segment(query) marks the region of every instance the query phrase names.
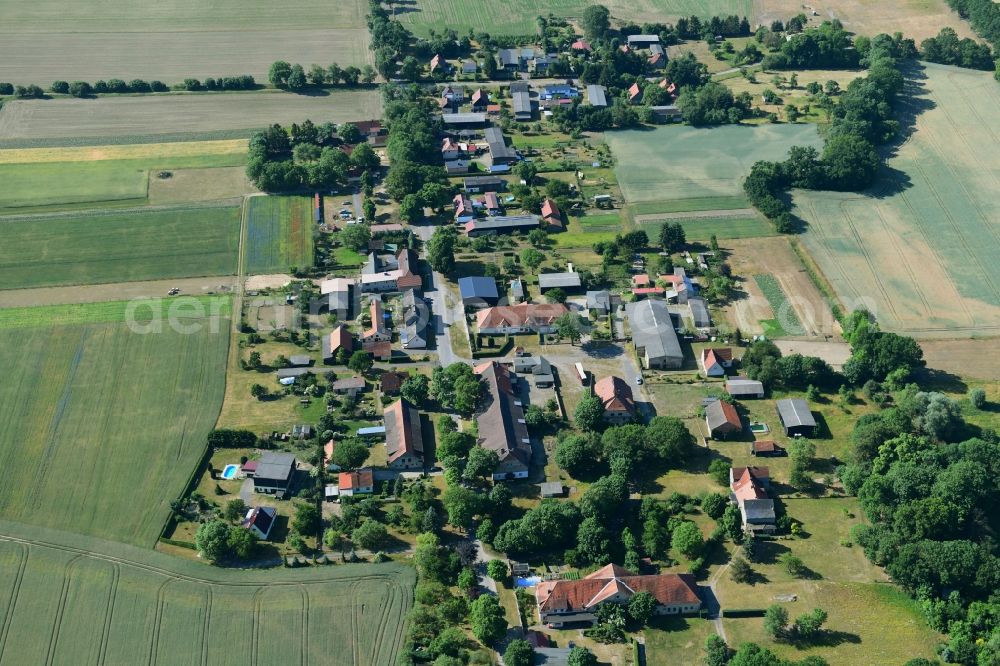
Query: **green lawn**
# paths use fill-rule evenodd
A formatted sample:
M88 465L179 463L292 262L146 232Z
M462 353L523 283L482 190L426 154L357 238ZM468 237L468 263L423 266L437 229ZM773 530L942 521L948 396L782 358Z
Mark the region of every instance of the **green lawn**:
M734 196L727 196L684 198L664 201L652 201L637 203L632 206L633 213L637 215L717 210L729 210L746 208L750 205L744 196L738 195Z
M229 153L194 156L155 157L136 159L0 164L0 180L4 185L0 190L0 212L9 213L44 207L48 209L86 204L96 207L103 205L146 204L148 179L151 171L234 166L245 164L245 153Z
M0 384L0 463L5 471L5 491L0 496L0 518L39 525L150 547L170 514L170 502L182 492L204 450L206 433L214 426L222 403L230 325L228 318L197 316L205 301L178 298L189 302L185 308L164 308L157 320L128 324L125 309L114 323L110 306L102 303L91 312L76 310L75 319L100 323L68 324L57 308L48 310L51 322L22 311L12 318L34 320L37 326L0 328L0 363L10 380Z
M621 215L615 213L610 214L600 214L588 215L574 218L585 232L615 231L620 233L622 226L622 220Z
M313 264L313 242L312 201L311 197L293 196L256 196L249 199L247 215L247 234L245 250L246 272L253 274L291 272L290 267L307 267Z
M3 615L4 660L13 664L139 664L209 664L348 663L360 666L392 666L402 646L407 626L406 616L412 604L415 573L412 567L390 563L257 570L217 567L163 553L0 520L0 611Z
M0 284L4 288L20 288L133 281L182 277L235 274L236 269L240 210L235 207L202 207L113 214L25 218L0 222L0 235L5 240L0 246Z
M598 242L608 242L614 240L615 236L621 233L621 230L613 232L612 231L602 232L585 232L581 233L571 232L558 233L550 237L557 248L589 248L594 244Z

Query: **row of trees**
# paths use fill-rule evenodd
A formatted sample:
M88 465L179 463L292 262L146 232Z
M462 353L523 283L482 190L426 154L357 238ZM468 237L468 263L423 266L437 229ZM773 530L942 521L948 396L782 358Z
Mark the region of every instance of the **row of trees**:
M833 110L831 126L821 154L812 147L792 147L785 162L756 161L744 183L744 190L752 204L776 224L779 231L789 233L795 230L796 224L790 212L790 203L782 193L790 187L844 191L859 190L871 185L876 178L881 162L875 145L886 143L898 134L899 124L894 115L895 101L904 83L898 59L912 57L915 51L912 41L881 34L870 40L861 37L855 40L854 48L861 57L861 66L868 66L868 76L851 81ZM849 40L842 48L851 49ZM793 42L810 34L805 33Z
M369 65L359 68L355 66L349 66L342 68L335 62L327 67L313 64L308 71L300 64L291 64L285 61L275 61L270 67L268 77L271 84L276 87L295 91L302 90L308 87L337 86L355 87L360 83L371 84L376 76L375 70Z
M99 94L149 93L158 92L169 92L171 87L159 80L148 81L141 79L134 79L127 82L121 79L97 80L92 84L85 81L72 81L58 80L53 82L49 89L52 93L72 95L81 98ZM256 82L250 74L228 77L208 78L202 83L199 79L186 78L180 87L187 91L216 90L250 90L256 88ZM15 86L9 83L0 83L0 95L13 95L19 98L43 98L46 92L37 85Z
M989 45L979 43L969 38L959 39L955 30L949 27L944 27L936 37L928 38L921 42L920 47L921 56L925 61L982 70L994 70L994 57Z
M1000 6L992 0L947 0L950 7L956 11L964 18L968 19L977 33L997 48L1000 48Z

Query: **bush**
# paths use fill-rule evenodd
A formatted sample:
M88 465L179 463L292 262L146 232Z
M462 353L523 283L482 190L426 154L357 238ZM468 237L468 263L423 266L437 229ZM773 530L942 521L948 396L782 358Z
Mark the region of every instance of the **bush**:
M52 92L60 94L69 94L69 83L66 81L59 80L52 83L50 88Z
M968 396L971 405L977 409L982 409L986 402L986 391L982 388L975 388L970 391Z

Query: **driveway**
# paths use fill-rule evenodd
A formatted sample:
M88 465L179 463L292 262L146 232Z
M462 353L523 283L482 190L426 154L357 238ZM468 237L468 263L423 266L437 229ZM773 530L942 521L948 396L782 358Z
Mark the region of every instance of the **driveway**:
M456 350L452 346L451 337L448 330L451 325L466 327L463 305L459 302L449 306L448 301L447 278L438 272L432 272L430 283L424 290L424 297L430 305L432 316L429 326L434 329L437 353L442 367L460 361L470 362L471 358L467 349ZM422 257L426 260L426 248L436 227L428 223L412 227L417 237L421 239L424 249Z
M363 205L362 196L359 190L356 190L352 196L354 212L354 218L360 220L363 216ZM375 222L372 220L365 220L370 224Z
M472 542L476 549L477 555L476 561L474 567L479 585L491 594L495 596L498 594L495 581L487 575L486 571L488 562L499 558L491 555L486 552L481 541L477 539Z

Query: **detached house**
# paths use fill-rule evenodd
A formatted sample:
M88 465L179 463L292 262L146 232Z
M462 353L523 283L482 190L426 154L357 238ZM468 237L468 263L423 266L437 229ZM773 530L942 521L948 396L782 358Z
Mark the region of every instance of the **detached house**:
M415 290L404 291L402 302L403 311L402 316L403 325L400 331L400 341L403 349L421 349L427 346L425 330L428 319L428 309L423 299L417 296Z
M424 463L424 452L420 416L416 408L403 398L383 410L386 434L387 468L394 470L404 470L423 469Z
M274 523L277 513L276 509L272 507L254 507L249 510L246 515L242 524L242 527L249 530L260 540L267 540Z
M455 223L468 223L474 220L475 213L471 201L464 195L456 194L453 201L455 208L454 217Z
M334 362L340 349L344 349L349 355L353 350L353 339L349 331L344 324L341 323L329 334L322 338L322 354L324 362L328 364Z
M338 477L339 496L369 495L374 492L374 477L372 469L368 468L350 472L341 472Z
M633 419L636 407L634 402L632 390L624 380L615 376L610 376L601 379L594 384L594 394L601 402L604 409L603 420L614 425L619 425L627 423Z
M554 332L555 328L554 323L557 318L569 312L565 305L557 303L533 304L525 303L512 306L501 306L493 307L482 310L477 313L477 326L479 334L490 335L511 335L525 333L539 333L546 334Z
M732 349L728 348L707 348L702 350L700 361L703 370L708 377L722 377L726 375L726 369L731 367L733 358Z
M292 453L267 451L258 460L252 475L245 465L243 469L247 477L253 477L254 493L273 494L279 498L283 498L289 487L296 468L296 460Z
M541 212L542 219L551 231L560 231L564 228L563 223L562 214L554 201L547 198L543 202Z
M639 592L649 592L656 600L656 615L696 613L703 606L694 577L690 574L637 575L617 565L610 564L579 580L548 580L538 583L535 594L541 623L557 628L570 623L595 623L597 619L596 611L599 606L610 603L625 605Z
M731 490L730 499L739 506L745 531L756 533L773 533L776 528L776 519L773 500L769 499L766 490L769 483L769 472L767 468L761 467L730 468L730 484Z
M369 255L367 263L362 269L361 288L364 293L402 291L409 289L420 289L422 285L422 277L417 272L416 255L412 250L404 248L395 257L391 255L379 256L373 253Z
M643 90L636 81L628 90L628 100L630 104L640 104L642 100L643 94Z

